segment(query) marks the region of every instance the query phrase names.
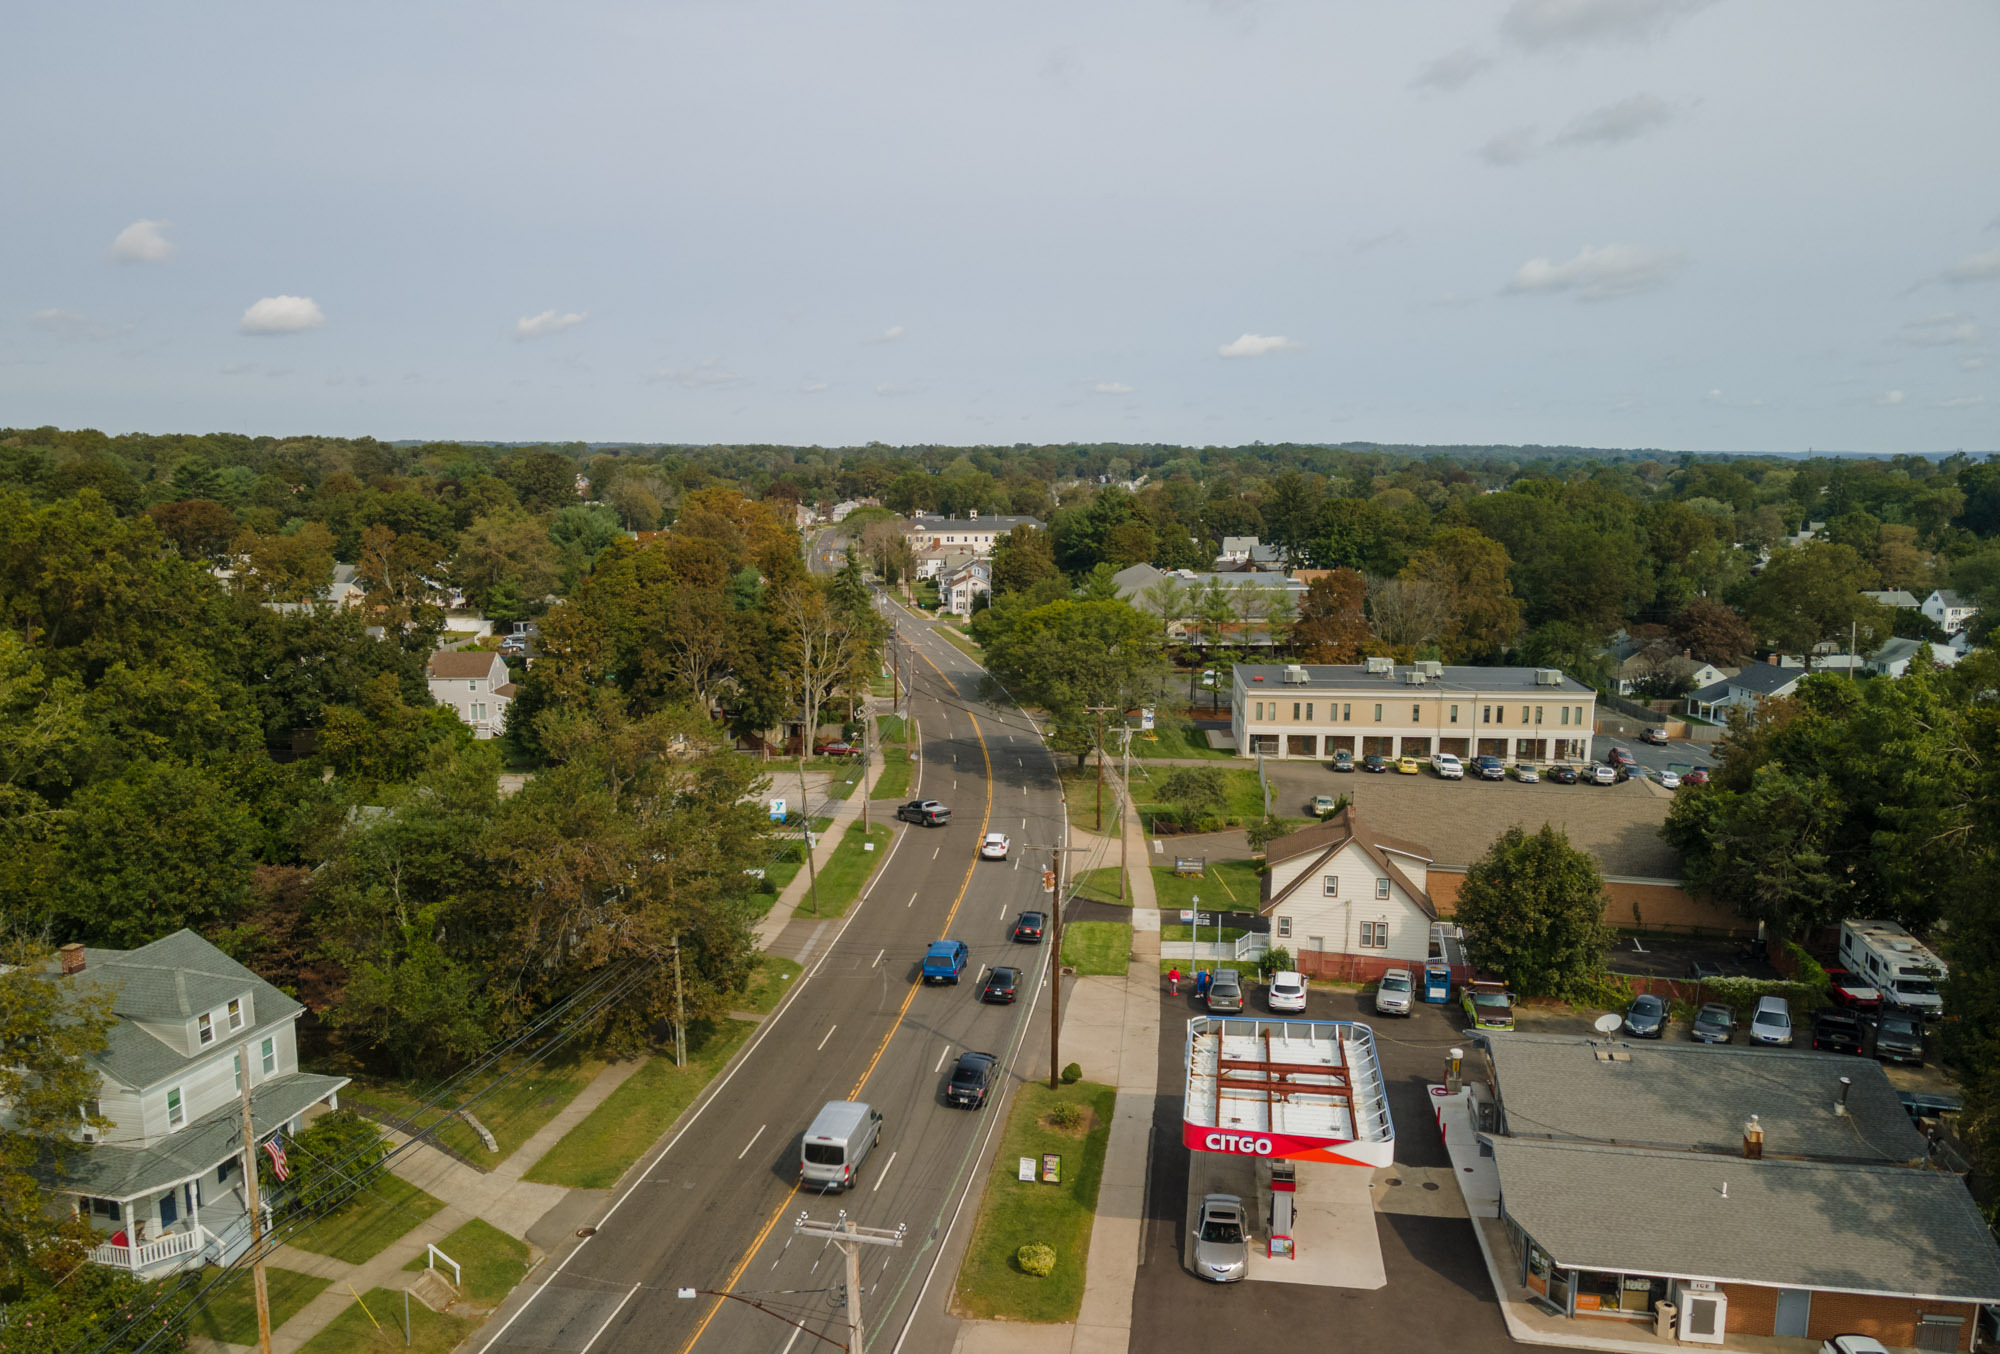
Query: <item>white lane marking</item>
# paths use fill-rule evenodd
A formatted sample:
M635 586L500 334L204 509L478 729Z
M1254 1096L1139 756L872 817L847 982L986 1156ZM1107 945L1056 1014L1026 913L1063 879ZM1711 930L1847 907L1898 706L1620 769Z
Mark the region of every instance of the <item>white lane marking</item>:
M746 1155L768 1125L766 1124L759 1127L739 1154L737 1160L742 1161Z
M951 1046L948 1043L942 1050L937 1063L934 1067L934 1073L940 1070L943 1062L949 1055Z
M823 1051L831 1035L837 1028L837 1024L831 1026L823 1037L815 1051Z
M1004 920L1007 912L1008 906L1006 903L1002 903L999 915Z
M913 905L917 897L917 893L913 892L909 901L906 905L907 908Z
M611 1313L586 1342L578 1354L585 1354L610 1325L622 1309L639 1290L642 1284L636 1282L615 1307Z
M879 964L887 949L882 950L878 950L878 954L871 963L870 967L872 968Z
M896 1152L892 1151L891 1156L878 1174L872 1187L871 1192L879 1191L883 1181L886 1177L896 1158Z
M779 1354L789 1354L802 1331L802 1328L794 1328L791 1336L781 1350Z
M934 848L934 860L938 858L939 853L941 850L941 846Z

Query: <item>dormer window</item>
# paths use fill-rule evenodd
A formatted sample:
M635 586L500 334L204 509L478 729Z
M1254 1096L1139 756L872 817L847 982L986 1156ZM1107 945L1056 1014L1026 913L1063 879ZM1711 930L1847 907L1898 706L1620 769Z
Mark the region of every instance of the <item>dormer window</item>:
M186 1120L181 1087L172 1087L166 1093L166 1105L169 1131L178 1131L185 1126Z
M244 1022L242 999L233 999L226 1005L228 1028L232 1031L240 1029Z
M214 1035L213 1020L210 1014L205 1013L198 1016L198 1039L200 1045L206 1046L213 1042Z

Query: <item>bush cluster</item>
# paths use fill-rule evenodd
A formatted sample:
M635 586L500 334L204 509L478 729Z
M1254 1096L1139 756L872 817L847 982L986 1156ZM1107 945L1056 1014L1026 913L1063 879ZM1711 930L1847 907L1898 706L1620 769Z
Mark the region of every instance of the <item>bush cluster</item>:
M1036 1277L1047 1277L1052 1273L1056 1263L1057 1255L1054 1248L1044 1243L1030 1243L1019 1248L1016 1259L1023 1272Z

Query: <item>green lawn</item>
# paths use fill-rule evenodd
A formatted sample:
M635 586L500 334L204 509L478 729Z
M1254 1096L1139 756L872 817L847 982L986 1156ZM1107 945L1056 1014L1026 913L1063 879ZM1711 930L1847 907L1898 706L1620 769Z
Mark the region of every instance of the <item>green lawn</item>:
M1100 975L1121 976L1125 974L1131 949L1133 928L1125 923L1088 921L1071 923L1064 927L1062 960L1065 965L1073 966L1078 975Z
M891 715L878 717L877 724L877 741L884 745L906 743L909 738L908 721L904 715Z
M911 760L907 746L898 743L884 745L882 749L883 764L871 789L870 798L877 800L901 800L909 796L914 764Z
M1135 735L1131 745L1133 758L1195 758L1226 761L1238 760L1236 753L1210 748L1203 731L1193 726L1178 729L1165 727L1156 728L1157 737L1156 741L1147 741L1140 735Z
M951 624L941 621L933 626L935 632L941 635L955 646L976 660L983 660L983 650L966 634Z
M1132 906L1132 899L1128 888L1124 897L1120 897L1120 879L1122 872L1117 866L1088 870L1075 880L1073 896L1116 905Z
M775 858L765 865L765 879L772 887L775 893L781 893L805 866L805 842L795 825L789 829L791 836L775 849ZM820 817L813 822L812 829L815 834L823 834L832 826L832 817Z
M192 1314L186 1330L193 1336L239 1345L256 1345L257 1335L254 1288L248 1273L242 1273L213 1292L201 1309ZM271 1326L274 1332L323 1290L331 1280L268 1265L266 1270ZM212 1266L203 1270L204 1284L221 1272Z
M688 1027L688 1066L678 1069L670 1056L654 1056L572 1129L527 1171L525 1180L576 1188L608 1188L664 1134L755 1028L749 1021L726 1021L718 1025L699 1024Z
M415 1226L445 1207L438 1199L385 1171L364 1192L334 1212L286 1238L288 1245L358 1265L368 1261Z
M1118 804L1120 772L1116 762L1106 765L1102 799L1103 821L1099 823L1096 767L1088 766L1079 770L1072 765L1073 758L1065 756L1060 759L1062 765L1061 776L1071 827L1077 830L1112 837L1119 833ZM1133 803L1142 805L1150 802L1151 790L1135 769L1131 784Z
M475 1217L437 1243L437 1249L459 1263L462 1280L460 1291L468 1300L483 1306L497 1305L520 1281L528 1271L529 1245ZM407 1272L426 1268L429 1259L428 1250L403 1266ZM450 1268L439 1263L438 1267L448 1280L452 1275Z
M1116 1089L1086 1081L1051 1091L1041 1083L1025 1084L1016 1094L981 1208L979 1220L960 1270L956 1293L957 1311L971 1318L1053 1323L1075 1321L1084 1291L1086 1260ZM1029 1242L1049 1244L1056 1252L1056 1268L1047 1278L1028 1275L1017 1266L1016 1251ZM1061 1183L1021 1182L1016 1165L1022 1156L1039 1160L1045 1152L1061 1154ZM1075 1104L1088 1110L1087 1130L1065 1131L1045 1126L1043 1116L1057 1103Z
M1162 941L1188 942L1198 940L1211 943L1218 941L1217 928L1213 926L1202 927L1199 937L1193 934L1194 926L1175 923L1162 925ZM1224 943L1231 942L1246 934L1247 930L1225 926L1220 929L1219 940Z
M860 759L843 759L845 766L836 768L827 788L827 798L833 802L850 798L863 778L864 766Z
M803 968L798 962L776 956L762 955L751 975L747 989L738 999L734 1009L768 1015L791 988Z
M448 1354L461 1342L475 1323L452 1315L434 1313L413 1298L407 1301L413 1339L406 1347L402 1325L405 1311L404 1292L376 1287L361 1295L360 1301L349 1305L302 1347L298 1354Z
M484 1166L500 1163L566 1106L605 1066L601 1060L559 1054L551 1060L534 1065L471 1107L471 1113L493 1134L499 1153L488 1152L473 1129L456 1118L441 1126L437 1140ZM359 1078L353 1095L420 1123L429 1123L436 1111L420 1112L429 1095L420 1084ZM517 1063L511 1061L468 1082L453 1100L456 1104L482 1091Z
M1210 861L1204 877L1184 878L1175 875L1170 865L1152 866L1157 905L1165 912L1194 908L1194 896L1200 895L1202 909L1232 911L1257 911L1260 903L1261 875L1256 861ZM1166 853L1171 856L1174 845L1170 837L1166 842Z
M855 821L848 826L839 845L819 872L817 908L810 890L797 906L794 915L798 917L841 917L885 855L893 835L889 826L878 823L869 828L864 837L862 825ZM874 851L864 850L866 843L873 843Z

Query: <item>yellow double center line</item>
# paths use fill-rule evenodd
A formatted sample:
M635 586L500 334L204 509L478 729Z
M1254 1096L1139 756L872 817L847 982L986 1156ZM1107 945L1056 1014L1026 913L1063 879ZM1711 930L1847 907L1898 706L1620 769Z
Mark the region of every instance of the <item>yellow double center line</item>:
M767 1220L722 1285L725 1290L734 1289L777 1223L788 1212L801 1187L795 1183ZM921 978L908 991L891 1025L847 1098L857 1101L897 1032L922 984ZM990 819L993 794L990 753L981 733L977 717L967 710L985 770L985 799L979 836L983 839ZM700 1323L681 1348L680 1354L688 1354L706 1331L725 1300L718 1297L712 1300ZM976 852L948 912L944 932L947 936L977 868L978 857ZM931 659L917 653L943 680L950 681Z

